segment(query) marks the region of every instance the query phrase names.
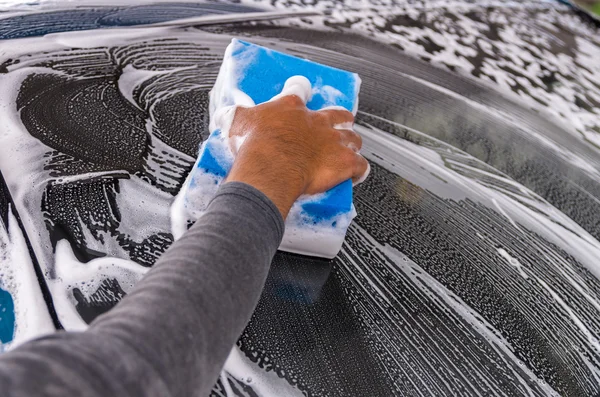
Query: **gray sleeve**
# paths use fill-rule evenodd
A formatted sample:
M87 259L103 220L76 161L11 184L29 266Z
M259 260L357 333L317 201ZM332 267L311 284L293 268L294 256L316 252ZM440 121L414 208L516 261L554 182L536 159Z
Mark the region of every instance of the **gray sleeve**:
M280 212L265 195L251 186L233 181L222 186L202 218L162 256L134 290L113 309L93 322L88 331L77 333L60 332L28 343L0 357L0 389L3 397L58 396L131 396L182 397L207 396L215 382L230 350L248 322L260 296L271 261L282 238L284 225Z

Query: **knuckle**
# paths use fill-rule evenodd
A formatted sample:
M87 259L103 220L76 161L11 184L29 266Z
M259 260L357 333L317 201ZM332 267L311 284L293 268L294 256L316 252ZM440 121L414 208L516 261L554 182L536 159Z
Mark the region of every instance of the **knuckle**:
M321 111L317 111L311 113L315 121L320 124L329 124L329 118L326 112Z
M352 122L354 121L354 117L352 113L345 109L337 109L333 110L330 110L331 113L333 117L341 122Z
M290 105L297 106L303 105L304 103L300 97L294 94L290 94L292 95L287 95L282 98L283 99L281 100Z

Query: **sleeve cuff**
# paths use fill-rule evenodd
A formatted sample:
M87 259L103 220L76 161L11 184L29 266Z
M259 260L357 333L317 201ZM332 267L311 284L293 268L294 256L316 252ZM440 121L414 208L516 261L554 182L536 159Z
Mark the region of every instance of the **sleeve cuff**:
M231 195L238 196L255 204L260 208L262 213L270 219L276 230L279 243L282 240L285 226L283 218L279 210L271 200L263 193L261 191L250 185L242 182L227 182L222 184L217 192L211 201L211 204L217 197Z

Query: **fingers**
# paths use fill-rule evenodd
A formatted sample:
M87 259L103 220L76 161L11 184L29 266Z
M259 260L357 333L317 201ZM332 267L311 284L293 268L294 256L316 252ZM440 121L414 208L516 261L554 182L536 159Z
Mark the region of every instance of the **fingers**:
M362 147L362 138L357 133L352 130L340 129L341 130L336 130L340 135L342 139L342 144L353 150L355 152L359 152Z
M354 185L363 182L367 177L370 171L370 166L367 160L361 155L348 148L344 148L342 153L339 154L341 161L339 164L342 168L337 171L339 176L341 177L340 181L350 179L352 179Z
M331 109L321 110L317 112L318 115L326 120L330 126L336 128L351 129L354 122L354 117L351 112L341 108L339 109Z
M369 175L371 170L370 165L366 159L362 155L356 154L359 158L356 163L354 170L354 176L352 177L353 187L365 181Z
M346 171L350 173L350 177L355 185L365 180L370 170L370 167L367 160L361 155L349 149L346 153L346 159L348 159L348 163L345 165L349 168Z

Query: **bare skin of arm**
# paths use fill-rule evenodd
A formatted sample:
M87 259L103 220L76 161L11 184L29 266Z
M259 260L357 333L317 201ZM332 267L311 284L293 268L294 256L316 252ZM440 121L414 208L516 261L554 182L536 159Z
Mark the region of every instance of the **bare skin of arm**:
M353 114L345 110L332 110L314 111L308 110L301 99L293 94L252 108L237 108L229 136L248 135L237 155L227 180L243 182L255 187L269 197L278 208L285 219L292 205L300 195L323 192L348 179L359 180L369 168L367 162L358 152L362 146L362 139L354 131L334 128L334 126L354 122Z

